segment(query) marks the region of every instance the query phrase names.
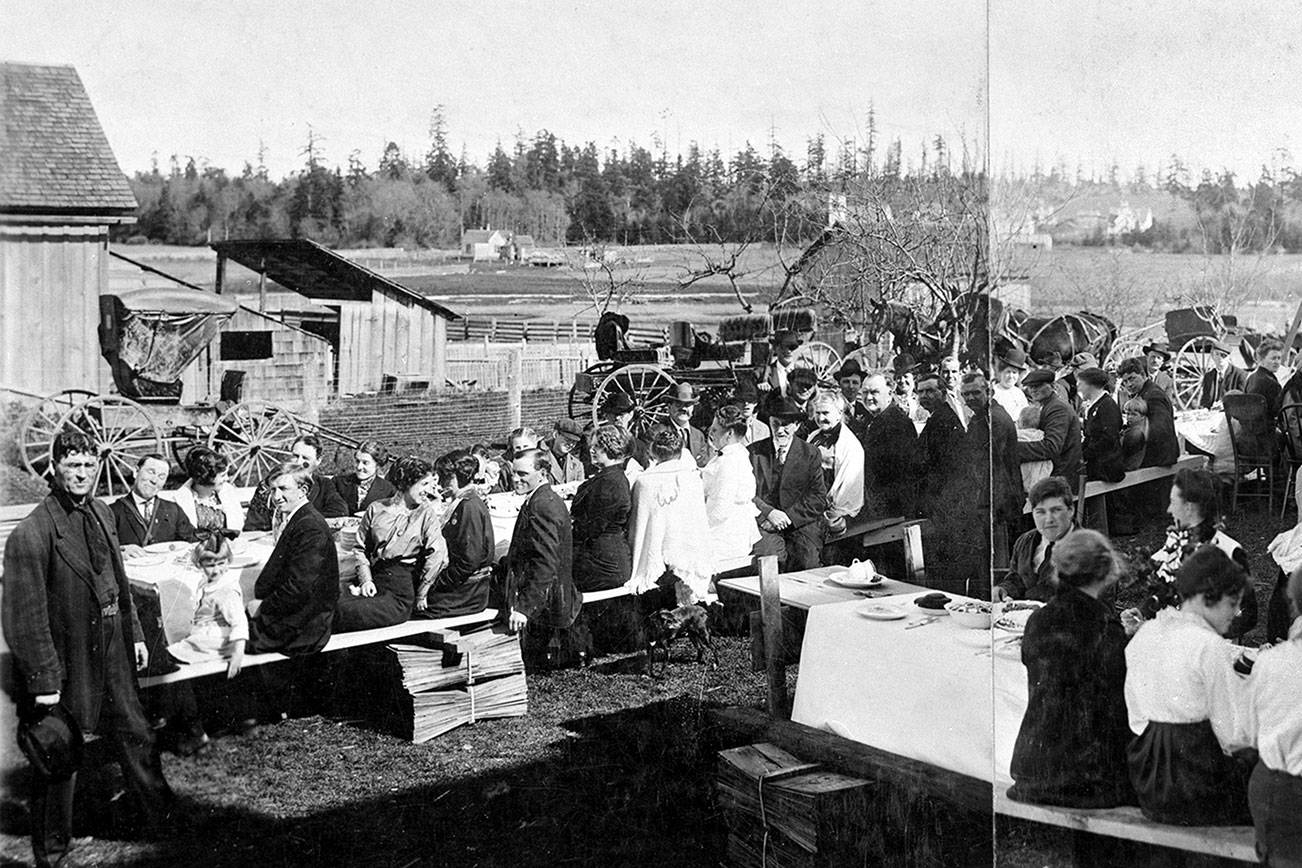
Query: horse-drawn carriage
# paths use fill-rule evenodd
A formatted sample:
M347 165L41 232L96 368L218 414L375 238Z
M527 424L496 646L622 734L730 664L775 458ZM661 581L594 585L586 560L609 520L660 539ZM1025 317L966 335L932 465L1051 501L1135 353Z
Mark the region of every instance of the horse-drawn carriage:
M96 485L99 495L116 496L129 490L135 465L141 456L152 453L170 454L178 464L194 445L204 444L223 452L230 459L232 483L251 486L289 455L293 440L301 434L311 432L344 446L356 446L356 441L310 423L281 406L269 402L240 400L242 372L228 371L223 378L221 399L214 403L181 405L181 374L213 340L239 307L232 299L188 289L148 288L101 296L99 335L101 353L109 365L119 394L101 395L79 388L42 396L15 389L4 389L30 405L18 425L18 442L22 463L36 477L51 472L53 439L64 429L80 431L93 439L101 458Z
M721 322L717 336L695 331L688 322L672 323L667 344L659 347L610 349L599 354L608 356L577 375L570 391L568 409L571 418L597 423L599 411L614 393L624 393L634 405L633 433L642 436L653 426L669 421L669 399L679 383L690 384L701 397L702 415L726 401L740 383L759 384L769 360L770 338L783 330L808 335L816 330L816 315L809 309L781 309L768 314L729 317ZM794 366L811 368L820 381L828 381L842 360L834 347L820 341L805 341L795 353Z

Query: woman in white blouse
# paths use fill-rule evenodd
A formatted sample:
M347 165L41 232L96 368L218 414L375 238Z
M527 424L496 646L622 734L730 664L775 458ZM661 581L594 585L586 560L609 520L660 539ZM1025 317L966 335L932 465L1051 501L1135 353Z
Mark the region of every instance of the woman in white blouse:
M1302 567L1292 571L1287 586L1287 597L1293 619L1285 641L1261 653L1252 669L1246 725L1247 734L1260 756L1250 780L1249 797L1257 838L1257 848L1270 866L1302 866Z
M756 483L746 443L749 427L747 414L744 408L734 404L725 404L718 409L708 433L709 441L718 454L701 471L715 570L719 572L744 566L740 561L748 557L754 545L761 537L757 524L758 510L754 503Z
M1229 754L1250 745L1245 731L1246 683L1234 670L1235 650L1222 637L1236 617L1248 579L1246 572L1219 548L1206 543L1184 558L1175 578L1181 602L1178 608L1165 608L1138 629L1127 648L1125 694L1130 727L1136 736L1127 751L1130 776L1144 815L1153 821L1183 825L1230 825L1247 823L1247 767Z
M396 462L390 477L399 492L389 498L371 503L356 530L357 575L349 594L340 598L336 606L333 631L337 633L382 627L405 622L412 616L415 600L415 586L421 583L431 585L448 561L447 547L442 534L442 507L435 499L437 484L433 464L416 457L406 457Z

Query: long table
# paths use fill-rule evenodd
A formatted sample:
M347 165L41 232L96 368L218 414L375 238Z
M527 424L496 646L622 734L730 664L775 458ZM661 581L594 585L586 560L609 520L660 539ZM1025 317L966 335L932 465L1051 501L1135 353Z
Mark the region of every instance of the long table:
M845 571L844 567L832 566L782 574L778 576L781 604L807 610L817 606L908 594L919 594L929 592L925 587L898 580L887 578L880 584L868 589L849 589L829 579ZM760 594L758 575L718 580L718 587L733 590L758 598Z

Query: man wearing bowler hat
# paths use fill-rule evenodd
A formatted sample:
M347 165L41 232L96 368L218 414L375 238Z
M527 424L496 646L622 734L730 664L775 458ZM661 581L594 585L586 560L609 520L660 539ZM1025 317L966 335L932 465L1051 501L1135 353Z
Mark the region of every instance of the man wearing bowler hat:
M140 631L122 561L113 514L93 496L99 461L95 444L82 433L64 431L55 438L52 451L55 490L18 524L5 546L4 559L3 630L15 663L17 711L25 727L35 726L59 704L82 733L99 733L114 742L124 778L145 828L157 827L169 814L174 797L163 776L153 736L137 695L136 672L147 664L148 655ZM69 864L72 841L72 816L76 769L50 777L36 769L30 806L32 848L37 865Z
M1246 391L1248 376L1247 372L1231 362L1231 348L1218 340L1210 340L1209 347L1216 361L1215 367L1204 375L1201 383L1199 407L1209 409L1222 400L1228 391Z
M774 391L781 394L787 394L787 377L794 365L794 354L803 341L798 334L788 330L782 330L775 335L772 342L772 357L768 365L765 377L760 386L761 391Z
M796 437L796 430L806 417L805 410L781 394L771 392L767 406L771 437L748 446L756 482L755 502L762 537L755 547L755 554L777 554L783 572L819 567L822 541L821 519L828 506L827 488L823 473L821 456L817 448Z
M691 417L699 401L691 385L687 383L679 383L668 397L667 402L670 413L670 425L676 429L683 438L684 452L690 454L699 467L704 467L714 455L705 433L690 425Z
M862 439L869 420L868 411L859 394L864 381L864 372L857 360L852 358L845 361L837 371L834 376L846 404L843 421L855 436Z
M759 392L755 384L747 379L741 379L735 388L733 401L742 407L747 424L747 433L743 444L748 446L753 443L770 437L769 428L758 416Z

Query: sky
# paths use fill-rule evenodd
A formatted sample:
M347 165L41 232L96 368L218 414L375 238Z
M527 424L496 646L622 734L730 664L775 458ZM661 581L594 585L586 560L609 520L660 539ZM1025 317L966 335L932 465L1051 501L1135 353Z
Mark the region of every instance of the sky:
M155 153L165 170L170 155L192 156L236 173L264 147L273 177L298 169L311 125L328 164L344 164L355 149L371 168L390 139L417 159L428 147L431 109L443 104L451 146L482 166L495 145L547 128L572 145L592 141L602 149L662 141L672 155L694 142L732 154L749 141L764 151L771 136L799 160L810 135L863 140L868 104L874 105L882 138L901 137L907 161L937 132L988 154L993 171L1063 163L1101 176L1114 160L1128 176L1139 163L1151 173L1174 152L1197 170L1229 168L1254 178L1262 163L1302 150L1302 60L1295 4L1246 0L1230 3L1193 0L786 0L549 2L502 0L489 4L336 0L293 3L172 0L0 0L0 60L76 65L124 171L147 170Z
M693 142L731 154L749 141L764 151L771 136L802 162L808 137L862 138L870 103L883 138L901 137L907 158L935 134L982 139L986 83L984 7L969 0L840 0L684 0L540 3L500 0L490 4L423 2L180 2L176 0L0 0L0 60L76 65L124 171L146 170L155 152L165 171L170 154L196 157L235 172L256 159L262 141L273 178L300 167L309 127L321 138L326 164L344 164L354 149L373 168L389 139L417 158L428 148L431 110L443 104L451 147L482 166L499 140L509 149L519 129L528 136L545 127L570 144L593 141L603 150L633 141L650 148L658 135L672 155Z
M1061 155L1073 173L1077 164L1102 176L1116 159L1125 178L1142 162L1149 176L1174 153L1196 169L1230 170L1255 181L1263 163L1272 163L1278 149L1288 149L1287 165L1297 166L1302 154L1302 21L1297 2L1174 0L1078 0L1045 3L1028 0L990 0L990 163L995 172L1008 165L1030 170L1038 157L1046 171Z

